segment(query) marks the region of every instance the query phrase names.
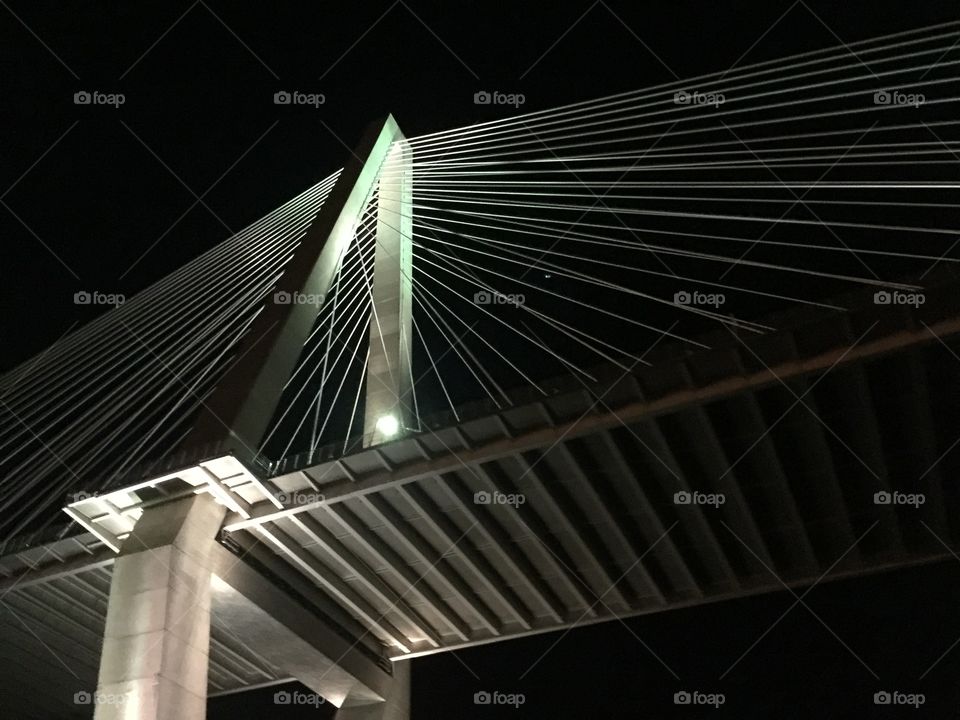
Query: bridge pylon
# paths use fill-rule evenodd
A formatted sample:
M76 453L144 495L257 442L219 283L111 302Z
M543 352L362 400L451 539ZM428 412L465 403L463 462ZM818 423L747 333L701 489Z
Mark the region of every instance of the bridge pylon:
M279 403L286 382L291 376L320 309L332 291L333 282L362 217L372 200L377 199L376 247L371 280L372 310L364 421L365 447L398 435L410 422L411 369L412 241L412 151L392 115L381 121L371 124L342 171L334 187L278 281L274 292L251 324L236 350L237 362L227 371L202 407L191 433L182 441L185 449L210 446L216 455L233 452L245 458L257 453ZM275 302L276 297L317 299L315 303Z

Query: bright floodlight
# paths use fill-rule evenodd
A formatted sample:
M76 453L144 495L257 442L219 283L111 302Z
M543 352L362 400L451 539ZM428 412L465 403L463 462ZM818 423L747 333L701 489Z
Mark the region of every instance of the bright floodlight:
M396 434L399 429L399 424L395 416L387 414L379 417L376 423L376 428L383 436L390 437Z

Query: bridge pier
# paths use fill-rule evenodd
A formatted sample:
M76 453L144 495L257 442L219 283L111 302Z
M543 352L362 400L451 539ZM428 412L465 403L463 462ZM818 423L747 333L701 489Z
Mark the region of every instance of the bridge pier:
M206 712L210 626L211 574L210 557L226 510L207 495L198 495L146 510L123 545L113 571L98 681L95 720L203 720Z
M95 720L204 720L206 711L212 614L238 640L283 673L344 710L346 720L409 720L409 676L406 664L395 665L392 676L381 664L384 659L344 634L335 617L324 614L324 598L315 598L315 591L289 579L300 599L292 597L248 561L266 551L253 545L238 557L216 540L227 510L209 494L201 493L145 509L122 544L113 569L97 686ZM316 602L316 608L304 604L304 598Z

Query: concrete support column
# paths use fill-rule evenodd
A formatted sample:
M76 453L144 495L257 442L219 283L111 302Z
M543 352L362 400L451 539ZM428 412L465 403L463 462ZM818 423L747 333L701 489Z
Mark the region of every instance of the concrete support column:
M372 294L374 314L371 320L369 341L370 347L365 402L364 433L367 446L382 443L409 423L411 398L412 228L412 149L398 131L396 140L388 152L385 165L389 170L379 179L379 190ZM390 416L398 427L391 432L390 424Z
M146 510L121 548L120 556L114 565L98 681L95 720L204 720L206 708L211 592L211 554L226 510L207 495L197 495Z
M411 668L411 661L399 661L392 663L393 675L387 690L385 702L356 704L349 695L335 715L335 720L410 720Z

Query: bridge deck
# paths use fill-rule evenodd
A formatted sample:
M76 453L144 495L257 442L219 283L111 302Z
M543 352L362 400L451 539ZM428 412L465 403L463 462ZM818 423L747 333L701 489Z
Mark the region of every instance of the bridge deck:
M943 481L958 469L953 453L960 371L956 285L931 290L921 310L868 306L850 313L816 315L782 332L757 338L716 337L711 351L670 358L668 348L646 368L519 406L273 477L222 485L240 511L227 515L225 544L315 603L311 606L386 657L410 657L626 616L651 613L942 559L957 540L960 498L954 486ZM9 670L2 681L8 690L33 687L35 678L49 673L62 680L45 688L93 688L113 554L90 533L13 550L0 559L6 610L0 630ZM212 694L283 680L283 674L215 624L210 678ZM76 708L64 692L45 698L51 709ZM876 493L899 493L891 504L876 503ZM922 493L924 504L902 504ZM70 658L70 674L56 658Z

